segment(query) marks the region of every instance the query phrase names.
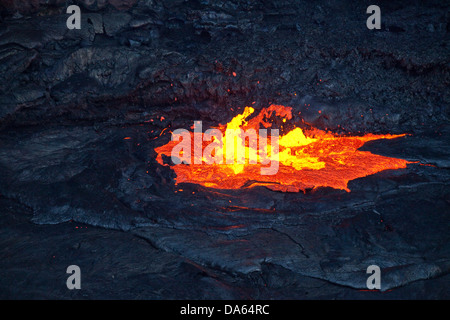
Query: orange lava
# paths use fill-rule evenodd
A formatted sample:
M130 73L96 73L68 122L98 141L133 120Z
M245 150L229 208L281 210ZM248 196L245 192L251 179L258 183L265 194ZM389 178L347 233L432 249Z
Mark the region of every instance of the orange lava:
M395 139L406 134L394 135L388 134L378 135L369 133L362 136L347 136L335 134L314 128L310 129L303 129L296 127L285 134L279 136L279 150L277 159L272 153L271 144L272 140L268 138L265 156L246 140L239 144L239 140L234 141L235 148L245 146L245 164L209 163L194 164L194 152L192 152L190 165L182 163L170 166L176 172L176 184L185 183L193 183L212 188L221 189L235 189L259 186L264 186L272 190L287 192L297 192L319 187L329 187L349 191L348 182L352 180L374 174L384 170L405 168L409 162L405 160L377 155L367 151L358 151L359 148L369 141L381 139ZM227 124L216 127L223 133L224 138L222 144L212 154L225 155L226 137L226 131L235 128L258 130L262 128L272 128L274 118L278 117L283 126L287 121L292 119L292 108L276 105L262 109L258 115L251 117L254 111L252 107L246 107L243 113L236 116ZM158 155L156 160L162 165L168 165L163 162L162 155L171 156L173 149L180 141L171 141L166 144L155 149ZM261 167L268 167L267 160L275 161L278 160L278 171L272 175L261 175ZM255 163L248 163L251 156L260 161L264 156L267 164ZM204 150L212 140L202 141L201 149ZM190 131L192 151L194 149L194 133ZM262 138L257 134L258 142ZM269 138L271 131L267 129Z

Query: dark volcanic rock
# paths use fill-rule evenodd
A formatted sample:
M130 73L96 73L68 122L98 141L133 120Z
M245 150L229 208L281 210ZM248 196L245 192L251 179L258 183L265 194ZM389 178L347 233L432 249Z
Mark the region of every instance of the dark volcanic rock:
M383 27L378 31L368 31L365 25L367 2L331 1L322 4L293 1L11 1L0 4L0 158L1 260L1 298L190 298L249 299L262 298L448 298L450 203L449 173L450 33L449 5L439 1L410 4L381 3ZM350 192L321 188L300 193L279 193L260 187L237 190L213 190L189 184L175 186L173 171L156 163L154 148L170 140L170 129L189 128L194 120L203 120L205 127L227 122L248 104L260 109L272 103L292 106L296 125L305 123L338 133L411 133L402 139L370 142L361 149L414 162L404 170L387 171L349 182ZM64 285L65 266L78 263L88 271L85 293L68 293ZM382 296L357 290L366 289L367 267L374 263L382 268ZM82 30L67 30L65 6L72 3L82 6ZM36 270L36 261L44 261L49 271ZM62 279L51 272L63 269Z

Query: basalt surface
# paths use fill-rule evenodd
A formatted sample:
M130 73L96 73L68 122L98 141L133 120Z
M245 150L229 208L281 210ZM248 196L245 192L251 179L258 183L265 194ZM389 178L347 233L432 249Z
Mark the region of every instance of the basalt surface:
M373 32L366 28L368 2L330 1L325 3L286 1L72 1L82 8L81 30L66 29L66 1L11 1L1 3L0 46L0 283L0 298L153 299L449 299L450 241L450 127L449 123L450 81L450 6L440 1L394 3L381 1L383 28ZM225 123L250 104L257 110L273 104L289 105L307 124L336 133L409 134L398 139L369 141L360 150L411 161L405 169L385 171L349 182L350 192L323 187L303 192L275 192L262 186L232 190L212 189L193 184L176 184L173 170L156 162L155 148L169 142L171 129L191 127L195 119L209 127ZM83 272L83 290L71 291L65 287L67 265L78 264ZM367 266L378 265L382 271L381 292L366 292Z

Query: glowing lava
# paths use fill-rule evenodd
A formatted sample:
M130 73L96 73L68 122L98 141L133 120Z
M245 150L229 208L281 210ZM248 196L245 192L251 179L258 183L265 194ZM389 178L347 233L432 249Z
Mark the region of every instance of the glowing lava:
M205 151L207 147L210 154L221 158L226 157L224 161L213 163L206 161L205 154L201 154L200 159L192 152L190 164L180 163L170 167L176 172L176 184L183 183L193 183L208 187L222 189L235 189L259 186L265 186L270 189L279 191L292 192L320 187L330 187L349 191L348 186L349 181L377 173L384 170L405 168L409 161L377 155L367 151L358 151L359 148L369 141L381 139L393 139L406 135L378 135L369 133L362 136L345 136L335 134L314 128L310 129L303 129L296 127L285 134L279 136L279 152L271 145L273 138L264 140L260 133L259 128L270 128L273 124L268 120L278 117L283 124L288 120L292 120L292 108L275 105L263 109L258 115L250 118L255 109L246 107L243 113L236 116L226 125L220 125L216 128L224 135L222 140L209 137L203 140L204 134L201 134L200 150ZM241 129L247 133L252 128L256 133L257 142L264 142L265 150L258 149L256 142L252 143L250 138L233 140L235 149L245 156L245 164L227 163L226 148L234 145L227 143L227 132L233 129ZM179 142L174 140L154 150L158 153L157 160L161 165L169 165L164 163L162 155L170 157L173 149ZM261 175L261 168L267 167L270 161L277 161L277 170L275 174L269 175ZM194 137L198 133L190 132L191 139L189 143L195 150ZM215 144L214 149L207 145Z

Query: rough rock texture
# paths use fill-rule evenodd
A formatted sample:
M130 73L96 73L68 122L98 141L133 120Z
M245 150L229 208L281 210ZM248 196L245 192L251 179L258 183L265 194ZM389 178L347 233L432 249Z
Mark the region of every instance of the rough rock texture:
M381 1L383 30L369 31L366 26L368 2L334 1L325 2L188 0L158 1L31 1L11 0L0 3L0 227L0 298L254 299L341 298L383 299L396 298L449 298L450 242L450 170L450 89L450 6L442 1L396 3ZM416 162L403 170L384 172L350 182L351 192L329 189L310 190L305 193L278 193L262 187L239 190L213 190L193 185L174 185L174 172L156 163L154 149L171 139L167 128L189 128L195 120L203 120L205 125L225 123L248 104L258 109L273 103L291 106L309 124L336 132L411 133L403 139L369 142L363 149ZM77 263L85 272L84 289L76 293L65 288L66 267ZM382 292L366 292L367 266L375 264L382 268ZM81 31L66 29L66 4L80 4L82 11Z

